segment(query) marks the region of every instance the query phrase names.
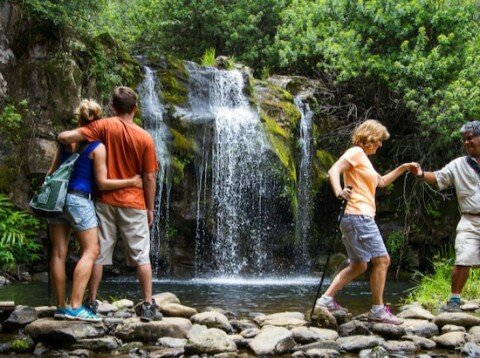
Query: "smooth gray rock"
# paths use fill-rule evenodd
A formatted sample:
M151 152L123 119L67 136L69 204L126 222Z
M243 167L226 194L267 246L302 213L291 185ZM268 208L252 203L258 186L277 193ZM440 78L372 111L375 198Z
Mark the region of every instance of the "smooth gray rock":
M449 324L445 325L444 325L441 330L442 334L452 332L466 332L466 331L465 327L461 326L460 326Z
M177 296L176 296L172 293L168 292L164 292L164 293L157 294L152 297L155 301L157 305L160 309L165 305L171 303L181 304L181 303Z
M129 309L133 308L134 306L134 302L130 300L126 299L122 299L112 302L112 305L116 307L118 310Z
M187 339L176 338L168 337L162 337L157 340L156 345L157 345L164 348L182 348L186 345L187 341Z
M261 331L254 339L250 341L249 346L252 351L257 355L267 355L282 354L288 352L295 346L295 342L292 334L289 330L283 327L271 326L267 326L261 330Z
M237 347L233 341L223 330L216 328L208 328L204 326L195 324L188 334L188 340L184 350L188 354L213 354L225 352L237 352Z
M118 327L115 335L124 341L132 341L153 342L162 337L186 338L192 326L191 322L187 319L183 318L165 318L160 321L153 321L146 323L140 321L140 318L132 318L126 319L123 324Z
M38 317L35 309L27 306L18 305L15 309L10 315L6 321L2 325L3 329L8 331L16 329L21 328L34 321L38 319Z
M150 352L148 356L150 358L169 358L180 357L184 357L184 352L185 354L184 348L165 348L167 349L157 350L159 351Z
M389 357L388 351L382 346L380 346L380 345L370 349L364 349L359 352L359 357L362 358L382 358Z
M403 323L399 325L405 329L406 334L410 334L419 336L427 338L431 338L433 336L438 334L439 332L437 325L433 323L426 320L421 320L405 319Z
M97 313L105 315L105 314L117 312L119 309L114 305L107 302L99 301L98 299L99 306L98 304Z
M381 323L374 323L370 328L371 331L376 334L386 339L400 339L404 334L405 336L405 328L400 326L396 325Z
M167 303L169 304L164 304L160 309L161 312L164 316L169 317L179 317L190 318L195 315L199 312L194 308L175 303Z
M303 326L308 323L304 320L304 315L299 312L282 312L280 313L276 313L264 316L261 316L254 318L254 322L258 324L261 328L262 327L269 325L281 327L291 328L299 326Z
M476 344L478 343L470 342L466 342L460 350L461 353L466 355L469 357L480 357L480 345Z
M469 334L476 335L480 335L480 326L472 326L474 327L470 327L470 329L468 331Z
M413 306L409 308L400 312L397 316L398 318L405 319L418 319L427 320L431 321L435 319L435 316L430 312L422 307L418 306Z
M250 339L248 338L253 338L259 334L260 333L260 329L256 328L248 328L250 329L246 329L240 332L240 335L245 338Z
M291 350L296 351L303 351L305 352L311 349L331 349L337 351L342 351L342 347L335 341L331 340L325 340L323 341L319 341L312 343L304 345L298 345L296 346Z
M234 342L238 348L243 348L248 347L248 343L252 340L251 339L247 339L242 336L243 335L238 334L234 334L229 336Z
M81 349L86 349L90 350L94 352L110 352L119 348L122 346L122 342L115 337L111 336L102 337L90 339L81 339L76 342L72 345L72 348Z
M419 336L413 335L406 335L402 337L402 339L411 341L418 345L421 349L433 349L436 347L436 343L433 340Z
M295 342L303 344L310 343L315 341L324 340L336 340L339 336L337 332L333 330L326 329L314 327L295 327L291 329L291 331Z
M53 316L56 309L56 306L40 306L34 308L36 312L38 318L54 317Z
M338 325L340 325L348 322L352 320L352 315L350 312L346 312L342 310L335 310L337 311L332 311L331 313L334 317Z
M204 312L193 315L190 319L192 323L200 325L204 325L210 328L217 328L229 333L233 332L233 328L229 322L226 316L218 312L212 311Z
M248 329L258 328L258 325L255 323L248 320L231 320L230 323L235 331L237 332L241 332Z
M338 330L338 324L335 318L325 307L315 306L313 316L310 308L305 314L305 320L310 323L314 326L321 328L331 329Z
M381 344L385 341L383 338L376 336L364 336L356 335L358 336L341 337L336 341L342 348L348 352L357 352L368 348L372 348Z
M106 329L104 323L95 323L95 324L79 321L60 321L47 318L43 318L33 322L26 326L25 332L36 341L40 341L50 343L65 343L74 342L80 339L94 338L104 336L106 333Z
M341 353L337 351L332 349L311 349L306 352L306 356L312 358L332 358L339 357Z
M437 326L442 327L449 324L466 327L467 328L478 325L480 325L480 318L470 314L462 312L458 313L443 312L436 317L434 321Z
M393 353L398 353L411 354L420 351L420 347L415 343L412 341L401 341L393 340L382 343L382 345L388 352Z
M358 320L352 320L348 322L341 325L340 326L338 330L339 335L342 337L361 335L371 335L371 333L366 323Z
M466 334L462 332L449 332L433 338L439 347L452 348L456 349L457 348L462 347L466 342Z

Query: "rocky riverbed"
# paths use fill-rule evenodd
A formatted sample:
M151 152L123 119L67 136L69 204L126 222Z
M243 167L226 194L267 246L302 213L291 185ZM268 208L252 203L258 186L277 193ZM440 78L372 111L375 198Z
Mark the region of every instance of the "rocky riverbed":
M296 357L335 357L344 354L358 354L363 357L406 356L438 356L440 350L444 353L462 353L472 356L480 356L480 319L475 312L480 309L478 302L467 302L462 306L463 312L433 314L417 304L402 306L398 315L404 322L401 326L368 322L366 314L354 317L350 314L339 311L331 313L322 309L316 309L311 320L309 313L293 312L282 312L266 315L259 313L252 313L246 317L236 317L233 313L211 307L200 313L194 308L183 305L174 294L166 292L154 296L164 319L143 324L136 316L134 303L126 298L110 303L101 301L98 312L103 318L102 323L92 323L52 319L55 307L37 307L17 306L12 310L4 309L2 316L0 354L22 354L31 355L99 357L107 356L150 357L211 356L219 357L289 355Z

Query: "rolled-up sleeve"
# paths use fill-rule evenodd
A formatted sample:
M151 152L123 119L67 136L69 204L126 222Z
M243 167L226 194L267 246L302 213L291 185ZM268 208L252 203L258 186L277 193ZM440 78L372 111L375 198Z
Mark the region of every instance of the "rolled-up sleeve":
M454 185L454 162L452 161L443 168L441 170L434 172L435 174L437 184L440 190L455 186Z

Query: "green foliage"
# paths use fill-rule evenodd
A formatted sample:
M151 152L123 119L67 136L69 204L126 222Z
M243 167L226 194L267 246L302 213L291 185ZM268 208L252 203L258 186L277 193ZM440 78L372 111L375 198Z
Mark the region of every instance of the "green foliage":
M409 263L410 251L407 245L404 249L404 236L402 231L398 230L393 232L387 236L386 244L387 250L391 258L391 267L398 267L400 264L400 259L402 256L402 261L401 264L403 268L407 268L411 265ZM406 250L406 252L402 254L402 250Z
M20 134L22 126L23 113L27 110L27 101L23 100L16 104L7 104L0 114L0 133L10 144L17 143L20 139Z
M450 294L451 271L455 261L455 253L453 247L443 248L434 258L433 261L434 273L430 274L416 271L413 278L416 282L416 286L411 291L406 299L406 303L418 302L428 309L432 310L436 308L439 303L445 303ZM478 298L480 294L480 270L471 270L469 278L462 292L462 297L468 300Z
M38 252L41 246L34 241L39 227L39 221L27 212L15 210L14 206L9 200L7 196L0 194L0 268L7 269L19 264L27 264L31 263L39 258Z
M206 66L214 66L215 64L215 48L207 48L201 58L201 65Z

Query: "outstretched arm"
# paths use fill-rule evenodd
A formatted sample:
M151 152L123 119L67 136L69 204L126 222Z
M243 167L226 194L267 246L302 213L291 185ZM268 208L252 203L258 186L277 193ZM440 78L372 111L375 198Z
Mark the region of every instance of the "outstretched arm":
M93 160L94 166L94 171L97 184L98 188L102 191L113 190L119 189L127 187L135 187L142 188L143 184L142 179L140 175L135 175L134 177L127 179L108 179L107 175L106 156L106 150L104 145L100 144L92 153Z
M64 131L59 134L57 138L62 144L69 144L74 143L81 142L85 140L85 138L79 131L75 130L71 130L67 131Z
M415 170L413 169L419 164L411 162L413 163L405 163L397 167L397 168L383 176L379 175L378 186L379 187L385 187L392 183L401 175L407 171L411 171Z
M421 179L431 185L436 185L438 186L435 173L433 172L425 172L417 162L415 167L411 169L412 173L419 179Z
M342 200L350 200L352 189L347 187L342 189L340 181L340 176L343 172L351 167L351 165L346 159L341 157L340 159L335 162L333 166L329 169L328 173L331 186L336 197Z

